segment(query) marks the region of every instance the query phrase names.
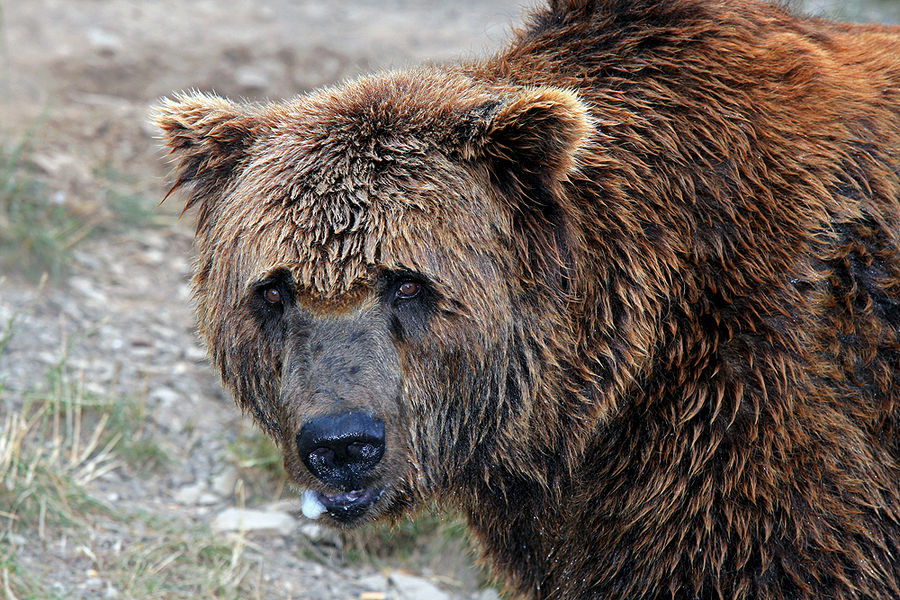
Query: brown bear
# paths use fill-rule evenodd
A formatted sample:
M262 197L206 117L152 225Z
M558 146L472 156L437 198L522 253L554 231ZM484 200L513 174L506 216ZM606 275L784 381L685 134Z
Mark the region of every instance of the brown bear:
M302 492L304 513L338 527L400 516L429 498L463 511L487 561L513 597L551 599L900 599L900 28L845 25L794 16L781 7L752 0L550 0L500 53L485 61L378 74L273 105L240 104L195 92L164 103L155 118L177 160L175 186L190 188L187 207L199 207L195 285L200 332L228 390L281 447L287 472Z

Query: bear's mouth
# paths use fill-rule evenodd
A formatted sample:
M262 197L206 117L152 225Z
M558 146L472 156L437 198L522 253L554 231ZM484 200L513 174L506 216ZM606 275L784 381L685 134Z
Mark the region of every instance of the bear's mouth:
M384 488L365 489L353 490L332 494L323 493L312 490L305 490L302 494L302 504L301 511L307 518L316 519L324 513L342 523L347 524L360 518L380 499L384 492Z

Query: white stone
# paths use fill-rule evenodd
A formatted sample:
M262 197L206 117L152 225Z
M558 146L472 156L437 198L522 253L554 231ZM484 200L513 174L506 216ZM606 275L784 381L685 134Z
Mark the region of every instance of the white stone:
M271 79L268 73L262 69L249 66L245 66L237 69L234 74L236 82L241 86L248 89L261 90L268 87Z
M273 511L286 512L290 514L298 514L301 510L301 500L298 498L286 498L264 505L263 509L269 511Z
M358 582L359 586L369 591L376 592L385 592L388 587L388 581L386 576L382 574L375 574L361 578Z
M99 28L95 28L88 31L88 39L90 43L97 51L105 53L112 53L116 51L120 48L122 43L120 38L111 32Z
M183 397L182 394L166 386L160 386L153 389L148 393L148 397L152 400L159 403L160 407L165 409L181 401Z
M196 503L199 506L211 506L216 504L220 502L221 498L216 494L209 492L204 492L197 498Z
M390 584L393 586L401 600L450 600L449 595L441 590L429 581L409 574L398 572L392 572L389 577Z
M283 512L254 510L250 509L228 508L216 516L212 523L212 529L219 533L233 531L271 532L286 535L292 533L297 523L296 519L290 515Z
M205 490L204 486L199 483L189 485L185 486L176 491L173 498L180 504L185 505L190 505L197 504L199 499Z
M226 466L221 473L214 476L211 481L211 489L218 494L222 496L227 497L234 493L234 487L238 477L237 470L232 466Z
M299 527L299 532L311 542L318 545L340 546L340 540L337 532L312 522L307 521L301 523Z

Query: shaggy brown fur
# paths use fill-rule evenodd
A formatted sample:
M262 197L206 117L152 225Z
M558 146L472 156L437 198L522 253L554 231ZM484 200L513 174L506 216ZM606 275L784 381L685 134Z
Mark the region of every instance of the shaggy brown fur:
M251 107L196 93L163 104L156 119L179 161L175 187L190 184L189 206L198 205L196 288L200 330L227 387L282 447L291 478L320 497L338 492L310 475L298 457L296 435L311 418L340 411L363 411L385 421L386 453L367 481L379 496L361 515L327 515L338 526L401 513L429 497L464 510L487 559L513 595L529 598L898 599L900 591L900 30L796 18L781 8L748 0L552 0L503 52L481 63L376 75L279 104Z

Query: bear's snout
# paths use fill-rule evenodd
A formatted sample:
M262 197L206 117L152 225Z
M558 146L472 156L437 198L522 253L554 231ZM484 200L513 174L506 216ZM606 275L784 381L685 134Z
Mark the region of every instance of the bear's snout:
M352 412L319 417L306 421L296 439L298 453L305 466L316 478L329 485L347 491L365 487L367 475L380 461L386 451L384 422L365 413Z

